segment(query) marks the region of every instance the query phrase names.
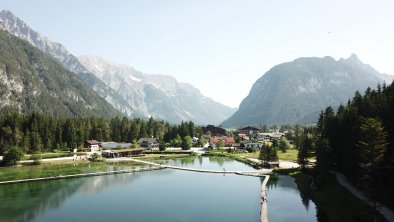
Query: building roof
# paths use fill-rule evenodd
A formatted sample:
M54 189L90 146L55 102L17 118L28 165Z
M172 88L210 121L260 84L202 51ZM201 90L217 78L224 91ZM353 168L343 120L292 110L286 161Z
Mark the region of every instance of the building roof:
M86 144L87 143L90 145L98 145L101 143L96 140L86 140Z
M273 138L279 138L285 135L284 133L272 132L274 133L259 133L259 135L267 136Z
M214 143L214 144L218 142L220 140L225 142L226 143L235 143L235 139L232 137L218 137L214 136L216 137L211 137L210 139L210 143Z
M131 152L136 151L134 152L140 151L144 151L144 149L137 148L135 149L127 149L113 150L112 150L108 152L116 153Z
M137 143L140 143L138 144L145 142L149 143L153 143L158 142L157 138L140 138Z
M245 134L238 134L238 135L240 138L248 140L249 138L250 137Z
M129 143L124 143L108 142L102 142L101 145L101 147L113 149L120 147L123 148L128 148L133 144Z

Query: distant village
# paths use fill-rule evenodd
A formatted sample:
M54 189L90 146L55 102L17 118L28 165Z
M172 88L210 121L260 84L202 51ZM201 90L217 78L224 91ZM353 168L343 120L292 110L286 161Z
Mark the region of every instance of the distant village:
M268 129L263 133L261 129L251 126L243 127L236 130L227 130L223 128L212 125L208 125L201 128L204 134L204 138L206 142L204 146L197 147L199 138L195 137L192 137L193 146L192 150L211 150L215 149L230 150L260 150L264 143L269 143L275 140L279 141L285 138L285 136L288 132L287 130L281 131L278 129ZM135 144L131 143L105 142L94 140L86 140L83 146L85 147L78 151L94 153L101 153L102 156L106 158L112 158L136 156L141 155L147 150L155 151L159 151L160 145L159 139L155 138L140 138ZM167 147L167 151L171 151L181 150L181 148L173 147Z

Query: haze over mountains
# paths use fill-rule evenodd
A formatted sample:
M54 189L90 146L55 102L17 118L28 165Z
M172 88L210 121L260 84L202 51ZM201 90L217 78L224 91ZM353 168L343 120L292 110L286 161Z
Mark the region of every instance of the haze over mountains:
M336 107L342 103L346 103L354 94L357 89L362 93L369 87L376 88L378 83L382 83L385 81L390 84L393 79L392 76L380 73L370 66L362 63L354 53L347 59L340 59L337 61L331 57L317 58L300 58L293 61L281 64L274 67L267 72L255 82L249 94L242 102L237 112L227 120L223 122L223 126L228 127L232 127L248 125L269 124L292 124L296 123L309 124L316 122L319 112L328 106Z
M118 64L98 56L74 56L62 45L51 41L43 35L31 29L28 25L8 11L0 11L0 28L25 41L42 51L45 55L33 50L24 42L8 36L6 32L2 33L2 49L16 48L13 54L3 50L0 73L2 84L1 98L2 104L0 109L11 108L22 112L28 110L48 111L62 109L61 115L86 115L93 113L105 116L112 116L121 113L129 117L156 118L175 123L191 120L198 124L218 124L222 122L224 127L266 124L309 124L315 122L320 111L330 105L335 107L351 98L356 90L362 92L368 87L375 88L378 83L393 81L393 76L380 73L370 66L362 63L355 54L347 59L341 59L337 61L330 57L318 58L302 58L275 66L256 81L249 94L242 102L237 112L230 108L202 95L199 90L189 84L180 83L173 77L166 75L152 75L141 72L127 65ZM39 95L45 95L45 101L51 102L42 104L36 97L38 90L30 87L40 86ZM55 64L47 55L58 61L61 65ZM35 73L38 77L28 76ZM13 59L18 62L11 65ZM97 113L91 110L100 109ZM112 109L111 104L118 112ZM58 98L57 104L53 103ZM106 101L99 99L97 95Z
M198 124L220 123L234 113L235 109L226 106L216 102L204 96L195 88L188 84L178 83L173 77L162 75L148 75L139 72L130 67L124 67L116 66L112 63L104 60L100 60L105 64L94 64L97 66L107 67L108 74L100 72L90 65L91 70L86 69L75 56L70 53L63 45L50 41L48 38L32 29L20 19L15 16L9 11L4 10L0 12L0 19L8 32L28 42L45 53L51 56L64 66L68 70L75 73L90 87L115 108L125 115L132 117L142 117L146 118L153 117L163 119L171 122L178 123L182 121L192 120ZM123 83L116 86L116 82ZM120 74L126 74L122 77ZM88 63L87 59L83 60ZM111 64L110 68L107 64ZM130 81L134 78L134 82ZM111 81L108 81L110 76Z
M110 87L126 99L131 106L136 108L137 112L145 116L153 116L156 118L165 119L172 122L179 122L179 120L191 120L197 123L207 124L212 123L216 124L232 115L235 110L214 101L202 95L199 90L189 84L177 82L176 78L166 75L150 75L140 72L129 66L118 64L97 56L81 56L78 60L92 73L93 73Z

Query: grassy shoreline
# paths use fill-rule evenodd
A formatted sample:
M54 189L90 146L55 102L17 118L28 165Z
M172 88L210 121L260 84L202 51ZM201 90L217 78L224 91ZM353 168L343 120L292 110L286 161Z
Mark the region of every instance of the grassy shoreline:
M374 217L376 216L376 221L387 221L381 214L375 211L369 206L349 192L346 188L340 185L336 179L335 175L331 174L318 175L314 177L295 169L277 169L273 172L294 177L298 188L303 195L304 200L311 200L315 203L317 212L317 217L319 221L327 221L346 222L351 221L364 222L374 221Z
M140 167L144 167L146 165L130 161L124 161L120 162L114 161L108 161L94 162L87 160L79 160L75 161L69 160L60 160L58 161L42 162L38 165L34 165L33 163L25 163L21 165L13 166L6 166L0 167L0 181L16 180L23 179L29 179L54 176L65 175L79 174L86 173L91 173L116 170L129 169ZM187 158L191 156L187 154L167 154L165 155L153 154L142 156L137 158L140 159L152 161L159 160L164 160L176 158Z
M300 171L298 168L284 169L274 169L272 173L277 174L288 175L294 177L298 188L300 192L306 200L311 200L315 203L317 210L317 217L319 221L324 221L346 222L351 221L364 222L374 221L374 217L376 216L376 221L380 222L387 221L381 214L375 211L370 207L352 194L345 188L338 183L335 176L331 174L321 175L314 179L314 178L307 174ZM252 166L253 167L261 167L257 164L249 160L250 157L245 157L245 154L239 154L235 155L230 153L224 152L223 153L215 151L206 153L204 156L219 156L228 157ZM317 187L313 189L311 186L313 179ZM244 158L239 156L244 155Z

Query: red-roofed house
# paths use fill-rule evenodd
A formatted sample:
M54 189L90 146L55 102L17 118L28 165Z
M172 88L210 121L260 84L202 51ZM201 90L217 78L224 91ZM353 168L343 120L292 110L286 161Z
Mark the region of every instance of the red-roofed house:
M249 140L249 136L248 136L245 134L238 134L239 137L243 140Z
M216 147L216 143L219 141L223 141L224 142L224 146L227 147L232 146L233 143L235 143L235 139L232 137L218 137L214 136L216 137L211 137L209 142L211 147Z

